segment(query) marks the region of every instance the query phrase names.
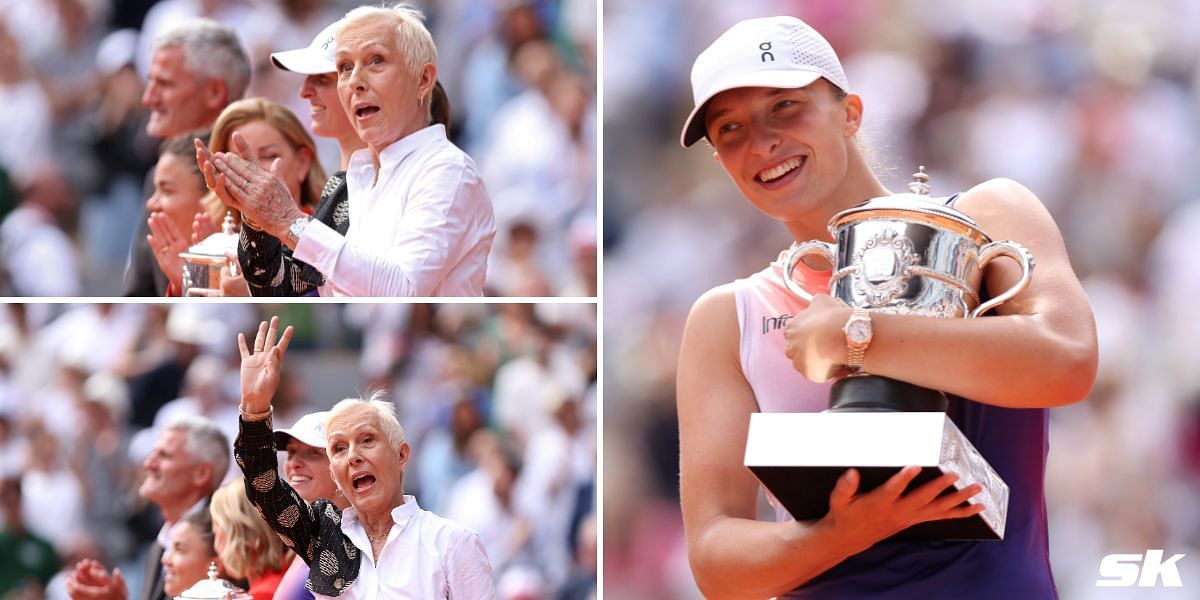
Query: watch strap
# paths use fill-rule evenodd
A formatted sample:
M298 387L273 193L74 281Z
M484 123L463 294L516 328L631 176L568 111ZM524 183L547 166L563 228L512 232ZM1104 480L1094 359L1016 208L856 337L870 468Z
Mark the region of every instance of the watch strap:
M865 355L871 340L869 339L865 342L853 342L847 337L848 356L846 366L856 372L862 372L865 360ZM870 313L866 310L861 308L854 308L848 323L865 320L869 325L871 322Z

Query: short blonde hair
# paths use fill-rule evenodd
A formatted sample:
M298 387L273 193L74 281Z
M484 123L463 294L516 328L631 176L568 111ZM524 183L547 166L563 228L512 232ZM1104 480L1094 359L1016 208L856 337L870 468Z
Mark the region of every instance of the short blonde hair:
M386 392L382 390L375 390L366 399L360 398L346 398L335 404L326 420L325 427L326 432L330 432L335 422L341 420L364 413L372 416L378 421L379 426L391 447L398 450L405 441L404 431L396 415L395 407L392 402L385 400ZM331 457L334 453L327 448L328 453Z
M217 490L212 496L210 511L214 527L220 527L225 533L226 543L220 553L220 560L230 575L252 581L269 572L282 570L288 549L248 499L242 479L235 479Z
M408 70L415 78L419 73L421 68L427 64L437 65L437 49L432 37L424 23L424 14L415 5L402 2L390 7L380 6L360 6L349 11L343 18L337 33L339 39L348 29L375 23L382 20L391 24L395 29L395 43ZM431 90L429 95L423 98L427 123L431 120Z

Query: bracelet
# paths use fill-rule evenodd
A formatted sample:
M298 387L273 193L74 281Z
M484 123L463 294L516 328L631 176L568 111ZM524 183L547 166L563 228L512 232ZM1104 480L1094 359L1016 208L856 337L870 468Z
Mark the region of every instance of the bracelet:
M242 419L246 421L261 421L269 418L272 414L273 409L269 406L267 410L259 413L248 413L239 409Z
M262 232L262 228L260 227L250 219L249 219L245 213L241 213L241 219L242 223L251 229L255 231Z

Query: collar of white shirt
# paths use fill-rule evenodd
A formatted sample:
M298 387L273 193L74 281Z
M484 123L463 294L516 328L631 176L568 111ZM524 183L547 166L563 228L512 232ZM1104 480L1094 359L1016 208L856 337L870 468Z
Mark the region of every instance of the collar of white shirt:
M394 167L423 146L440 142L447 140L445 126L441 124L434 124L419 130L394 142L383 149L380 154L380 171L387 171ZM358 178L369 177L368 182L373 178L374 163L370 149L366 148L353 153L347 168L347 175L352 174Z
M372 556L371 547L365 529L358 518L356 509L350 507L344 510L341 526L343 533L349 537L354 544L368 556ZM393 508L391 512L394 524L388 536L389 541L394 537L393 532L402 531L410 519L415 516L421 510L414 496L405 494L403 504Z

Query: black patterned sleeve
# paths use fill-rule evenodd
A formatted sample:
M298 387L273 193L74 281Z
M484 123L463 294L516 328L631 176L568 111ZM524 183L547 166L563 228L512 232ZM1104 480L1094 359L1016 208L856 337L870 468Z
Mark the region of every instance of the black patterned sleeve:
M244 475L247 496L265 520L287 546L297 553L305 562L311 565L315 559L321 526L319 517L325 512L321 505L328 503L321 499L310 506L279 476L270 418L258 421L248 421L240 418L240 432L234 447L235 458Z
M281 297L307 295L325 283L325 278L318 270L304 262L294 259L291 250L269 233L243 227L239 241L239 262L246 281L253 296ZM347 197L344 172L337 172L330 177L324 188L313 218L344 234L347 226L346 219L339 219L345 212Z

